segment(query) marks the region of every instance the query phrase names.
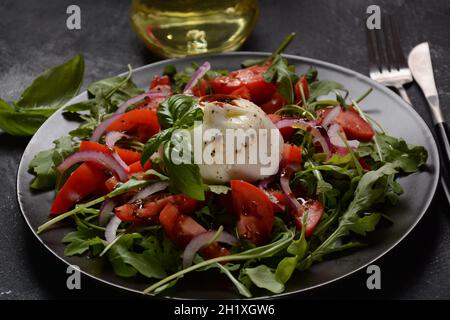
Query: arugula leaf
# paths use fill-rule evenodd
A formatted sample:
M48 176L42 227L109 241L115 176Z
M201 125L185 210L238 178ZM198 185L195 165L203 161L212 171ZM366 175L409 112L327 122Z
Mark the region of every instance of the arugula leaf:
M377 134L376 138L381 152L383 163L392 163L393 167L401 169L404 173L411 173L417 171L419 167L426 163L428 156L427 150L422 146L408 145L403 139L394 137L384 134ZM368 142L366 143L361 143L357 150L358 155L361 157L370 156L374 161L378 162L381 160L378 151L374 142Z
M270 268L265 265L260 265L253 268L245 268L244 271L249 277L252 282L257 286L268 290L274 293L280 293L284 291L284 284L279 281L275 275L271 268Z
M116 274L123 277L130 277L135 276L138 272L143 275L149 278L154 278L158 279L163 278L166 274L164 269L160 261L158 261L151 251L145 251L142 253L137 253L132 251L136 239L140 239L141 235L137 233L130 234L125 234L112 246L108 252L108 257Z
M53 142L55 146L53 149L41 151L33 157L29 164L29 171L36 176L31 184L31 188L38 190L52 188L55 186L57 178L57 173L55 168L64 160L64 158L71 154L78 148L78 144L72 140L72 138L68 136L63 136Z
M95 256L99 254L103 250L104 246L103 240L98 236L98 232L94 230L78 225L77 231L69 232L71 233L66 234L62 241L64 243L68 243L64 251L65 256L80 255L91 249L92 254Z
M367 232L371 232L375 230L375 228L379 221L381 217L381 213L375 213L368 215L364 215L364 216L357 219L350 227L350 231L354 232L360 235L365 236Z
M316 80L317 78L318 72L316 68L312 66L310 66L307 71L306 73L306 77L309 84L310 84Z
M320 80L314 82L310 84L309 91L309 96L308 101L311 102L318 98L318 97L326 95L333 91L338 90L345 90L343 86L340 84L336 82L328 80Z
M354 193L354 197L347 209L340 218L338 227L327 239L300 263L300 268L307 268L315 261L320 261L326 255L332 252L336 251L336 242L342 237L348 235L350 231L364 233L372 230L378 221L375 216L370 218L365 219L360 217L360 213L369 210L374 204L385 202L390 182L394 180L388 178L393 176L398 172L392 164L386 164L377 170L368 172L363 175L359 181L356 189Z
M144 91L136 86L131 79L129 75L125 76L117 76L108 78L91 83L88 87L88 94L91 98L96 97L101 97L107 101L113 108L107 113L114 112L116 108L127 100L140 94L144 92Z
M294 93L294 86L298 78L296 74L293 66L289 66L287 60L280 55L276 55L273 60L271 65L267 71L263 75L266 82L276 82L278 91L287 101L288 105L294 103L295 96Z

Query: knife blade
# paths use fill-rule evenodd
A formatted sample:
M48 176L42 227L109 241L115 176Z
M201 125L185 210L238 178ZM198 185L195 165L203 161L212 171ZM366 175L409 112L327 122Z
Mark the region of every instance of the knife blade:
M434 126L438 144L442 167L441 181L445 193L450 202L450 146L449 137L450 135L448 126L443 117L439 102L439 98L434 77L430 51L428 42L424 42L413 48L408 57L408 64L413 77L422 90L424 95L427 100L433 118Z

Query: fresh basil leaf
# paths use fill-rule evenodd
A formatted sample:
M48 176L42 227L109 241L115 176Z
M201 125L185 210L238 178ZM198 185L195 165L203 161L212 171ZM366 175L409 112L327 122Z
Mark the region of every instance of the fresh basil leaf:
M161 103L159 108L157 112L158 118L160 125L164 128L176 127L180 128L186 125L188 126L192 126L195 120L201 120L200 115L201 109L196 108L198 100L196 97L178 94L170 97Z
M260 265L253 268L245 268L245 272L249 277L252 282L257 286L268 290L274 293L280 293L284 291L284 284L279 281L276 277L274 272L270 268L265 265Z
M60 164L66 157L74 152L78 147L78 143L77 143L67 136L63 136L53 142L55 146L53 149L41 151L33 157L29 164L29 171L36 176L31 185L32 189L40 190L54 187L56 182L57 174L55 170L56 166Z
M276 279L280 282L284 284L290 279L297 266L298 260L300 259L296 256L292 256L294 257L286 257L281 260L278 265L275 274Z
M65 112L75 112L88 111L98 102L94 99L91 99L83 101L77 103L66 106L64 109Z
M82 83L84 71L84 59L82 55L77 55L65 63L47 71L35 79L30 86L25 89L20 98L16 103L16 106L20 108L51 108L56 110L66 102L77 94Z
M177 72L177 70L175 66L171 64L169 64L165 66L163 71L163 75L165 75L171 78L172 79L175 75Z
M311 84L309 88L309 96L308 101L312 102L313 101L319 97L322 96L326 95L333 91L338 90L345 90L343 86L340 84L334 81L326 80L320 80L312 83Z
M288 105L294 103L295 98L294 91L294 86L298 78L295 73L295 70L292 70L288 64L287 60L280 55L276 55L267 71L263 75L266 82L276 82L278 91L287 101Z
M168 128L168 129L161 131L150 138L144 146L141 158L141 164L144 164L158 149L158 148L166 142L170 140L172 134L176 128Z
M11 135L18 136L30 136L34 134L39 128L48 118L47 111L45 115L33 113L29 113L26 111L17 111L11 108L8 110L4 110L7 109L3 107L0 110L0 129L7 133Z

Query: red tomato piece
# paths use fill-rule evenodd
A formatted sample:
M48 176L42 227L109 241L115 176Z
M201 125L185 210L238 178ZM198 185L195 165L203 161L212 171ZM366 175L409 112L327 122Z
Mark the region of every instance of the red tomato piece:
M295 85L295 89L296 101L301 101L303 100L302 91L306 100L309 96L309 88L307 79L305 75L301 77ZM300 89L301 87L302 89L302 90Z
M201 97L207 95L210 91L211 88L210 85L209 81L205 79L200 79L196 86L192 89L193 94L198 97Z
M108 127L105 131L119 131L126 132L137 137L141 142L145 142L151 137L155 134L160 131L160 127L158 121L157 116L155 111L146 109L136 109L125 113L121 116Z
M181 214L175 205L168 203L159 215L159 220L166 234L172 241L176 242L179 246L184 248L193 238L207 231L192 218L186 215ZM227 249L220 246L216 242L200 250L201 255L211 259L216 257L229 255L230 253Z
M107 177L100 168L97 167L88 163L83 163L74 171L72 173L59 191L50 210L50 214L59 214L67 211L74 206L74 205L87 196L103 188Z
M235 212L238 216L237 230L240 237L249 241L259 246L269 240L272 230L274 218L273 206L268 196L262 190L251 184L242 180L232 180L230 183L234 209Z
M116 187L119 182L117 178L114 176L112 176L105 181L105 186L109 192L110 192Z
M313 232L320 220L324 212L324 209L320 201L316 200L309 200L304 203L302 208L297 212L293 211L292 214L294 218L294 221L296 225L298 230L302 230L302 225L304 214L308 212L307 220L307 224L305 234L307 236L311 236Z
M142 167L140 160L137 160L137 161L129 165L129 173L131 174L146 171L152 168L151 162L149 161L147 161L144 165L144 167Z
M271 98L276 91L276 84L266 82L263 75L267 70L269 66L260 66L256 65L251 67L234 71L226 76L219 76L211 81L211 85L215 93L229 94L242 87L246 87L249 91L251 99L254 103L259 104L266 102Z
M293 164L301 164L302 160L302 148L298 146L286 143L285 143L283 147L283 155L282 159L286 165Z
M338 116L334 120L334 122L340 125L344 131L346 135L349 140L357 140L365 142L370 141L373 137L375 133L370 124L365 121L358 113L349 110L345 110L340 112Z
M156 87L160 85L170 85L171 83L170 78L166 75L163 76L155 75L152 80L150 85L150 89L154 89Z
M231 95L239 97L243 99L251 100L251 97L249 89L247 87L243 86L244 87L241 87L232 92Z
M286 105L286 101L283 96L282 96L278 93L276 93L270 100L260 106L267 114L272 114L279 110L279 109L285 105Z

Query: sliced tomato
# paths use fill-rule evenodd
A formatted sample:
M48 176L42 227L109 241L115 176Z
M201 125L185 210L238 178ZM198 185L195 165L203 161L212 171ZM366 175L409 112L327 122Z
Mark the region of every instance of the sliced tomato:
M115 151L124 162L128 165L140 160L141 156L141 153L136 151L117 147L113 147ZM98 151L107 154L111 154L111 150L105 145L96 142L88 141L81 141L79 151Z
M279 109L285 105L286 105L286 101L283 96L282 97L279 93L275 93L270 100L260 106L267 114L272 114L279 110Z
M231 95L240 97L240 98L244 99L251 100L251 97L250 92L248 88L244 86L241 87L235 90L231 93Z
M129 173L131 174L146 171L152 168L151 162L149 161L147 161L144 165L144 167L142 167L140 160L137 160L137 161L129 165Z
M363 158L359 158L358 160L362 168L367 171L371 171L372 170L372 166Z
M287 202L285 194L283 192L274 190L267 190L266 192L269 197L269 198L272 203L272 205L274 213L281 213L285 211L285 209Z
M265 194L262 190L251 184L242 180L232 180L230 183L234 209L236 214L238 215L237 230L240 238L245 239L257 245L262 244L269 240L272 230L274 218L274 214L272 204L267 194Z
M313 232L320 220L323 214L324 209L320 201L316 200L308 200L303 204L302 208L297 212L292 212L293 217L298 230L302 230L302 224L304 216L308 212L307 220L307 224L305 234L307 236L311 236Z
M286 165L293 164L301 164L302 160L302 148L298 146L287 143L285 143L283 147L283 153L282 158L284 162Z
M234 71L226 76L218 76L211 81L211 85L215 93L230 94L240 88L245 86L249 91L251 100L257 104L264 103L270 99L276 91L276 84L266 82L263 75L267 70L269 66L260 66L256 65L251 67Z
M160 128L157 117L156 112L152 110L144 109L136 109L125 113L110 125L108 127L105 131L119 131L126 132L137 137L141 142L145 142L151 137L158 132L159 132Z
M193 238L207 231L191 217L180 213L176 206L170 203L168 203L159 215L159 220L166 234L172 241L176 242L179 246L184 248ZM216 241L210 245L200 250L200 254L210 259L216 257L229 255L230 253L226 248L220 247Z
M358 113L350 110L345 110L340 112L338 116L334 119L334 122L340 125L344 131L346 135L349 140L357 140L366 142L371 140L375 133L370 124L365 121Z
M105 185L106 189L110 192L116 187L119 182L119 180L114 176L112 176L105 181Z
M99 167L87 163L83 163L70 175L58 193L50 210L50 214L59 214L67 211L74 206L74 205L87 196L94 193L98 190L104 189L104 182L106 181L107 177Z
M201 97L206 95L210 93L211 88L210 83L208 80L204 79L200 79L198 82L198 83L192 90L193 94L198 97Z
M162 194L151 196L143 200L136 203L128 203L119 207L115 208L116 215L123 221L134 223L145 223L150 222L152 223L157 222L157 218L163 208L169 203L173 204L182 214L191 215L196 208L198 203L197 200L193 199L181 194L174 195Z
M156 87L160 85L170 85L171 83L170 78L166 75L162 76L158 75L155 75L152 80L150 84L150 89L154 89Z
M303 100L302 91L305 98L306 99L308 99L309 95L309 88L307 78L304 74L304 76L301 76L297 83L295 85L295 89L296 101L301 101Z

